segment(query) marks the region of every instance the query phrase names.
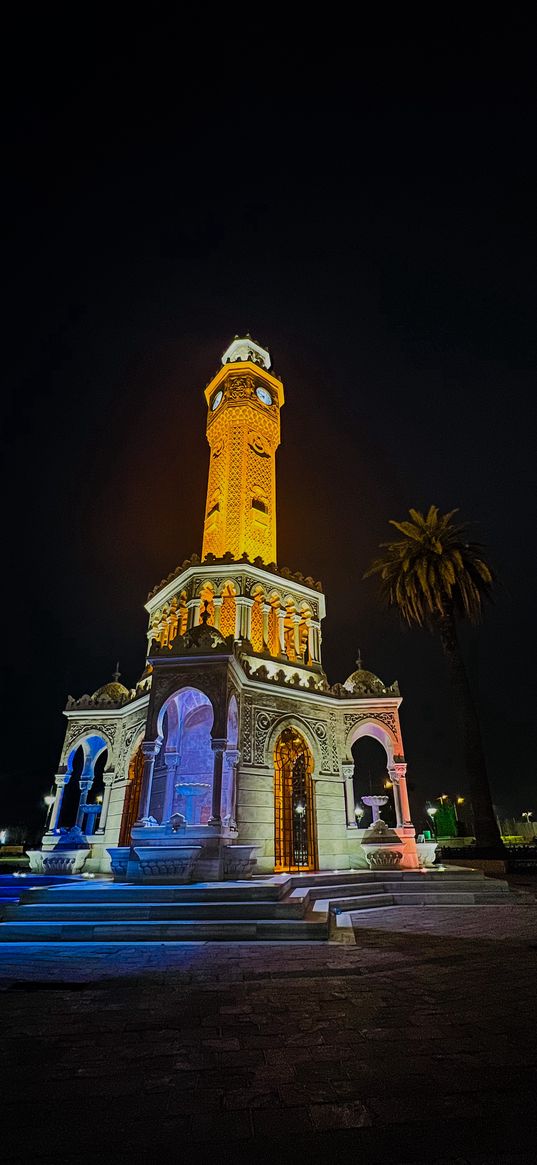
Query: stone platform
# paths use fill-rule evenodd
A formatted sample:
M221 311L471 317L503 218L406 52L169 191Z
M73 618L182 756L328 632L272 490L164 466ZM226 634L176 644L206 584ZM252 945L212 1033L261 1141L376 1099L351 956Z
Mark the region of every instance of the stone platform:
M17 904L3 906L0 928L0 942L55 942L316 941L355 942L354 913L403 906L476 906L484 904L506 905L512 898L507 882L488 879L480 871L452 868L417 871L351 871L343 873L328 871L302 875L281 875L255 881L214 883L138 885L89 880L27 890Z

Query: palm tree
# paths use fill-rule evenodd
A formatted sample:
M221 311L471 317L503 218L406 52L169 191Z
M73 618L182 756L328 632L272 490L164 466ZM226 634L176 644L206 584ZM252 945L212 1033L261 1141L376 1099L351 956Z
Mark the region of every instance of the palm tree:
M364 577L380 575L382 595L388 607L396 608L408 626L427 627L438 634L449 666L457 706L461 720L466 770L474 813L476 841L480 847L501 847L501 839L492 804L478 717L458 639L457 622L462 619L475 623L481 619L483 600L490 598L494 576L479 545L468 540L467 526L453 522L457 509L443 515L432 505L426 515L415 509L409 511L411 521L390 522L402 535L401 539L381 544L385 554L374 561Z

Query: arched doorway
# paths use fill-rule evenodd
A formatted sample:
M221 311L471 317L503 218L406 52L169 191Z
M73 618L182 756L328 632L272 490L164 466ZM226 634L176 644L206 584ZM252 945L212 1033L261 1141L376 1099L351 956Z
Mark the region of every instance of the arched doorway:
M285 872L313 870L317 865L317 852L315 822L314 790L312 778L313 758L310 750L301 734L293 726L283 730L276 743L274 751L275 839L275 872Z
M169 697L159 712L158 727L162 743L155 761L148 813L160 823L166 823L175 812L183 815L189 825L206 825L212 816L214 761L211 732L214 718L213 708L206 693L191 687L185 687Z
M123 847L131 844L131 829L138 817L144 764L141 742L131 757L129 768L129 782L126 788L118 845Z
M372 735L364 734L354 742L351 750L354 763L353 788L355 805L364 809L361 798L375 796L387 798L386 804L379 807L382 819L390 826L396 825L396 818L391 785L388 769L388 757L384 745ZM372 808L368 807L359 823L364 827L370 823Z

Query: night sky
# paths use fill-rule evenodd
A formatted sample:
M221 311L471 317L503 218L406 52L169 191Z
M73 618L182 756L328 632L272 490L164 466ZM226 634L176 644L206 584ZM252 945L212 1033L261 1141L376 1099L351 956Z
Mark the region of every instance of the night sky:
M216 95L205 73L195 88L167 50L162 68L154 54L71 61L70 68L28 70L11 95L4 140L4 266L8 277L2 453L4 629L0 825L40 821L41 801L55 774L63 737L65 697L91 692L109 679L119 658L123 682L133 686L144 668L147 592L187 556L200 552L208 459L203 391L233 335L247 331L268 348L286 391L278 465L278 563L322 579L327 600L322 656L330 682L347 678L360 647L365 665L389 683L398 678L404 698L401 713L411 795L418 806L428 797L465 791L447 676L439 645L426 633L402 631L396 617L381 610L375 580L361 581L391 518L403 518L409 506L459 508L498 572L496 599L479 631L464 635L466 656L480 710L494 799L502 814L537 808L531 717L534 713L535 371L535 107L523 67L512 78L491 68L485 78L431 70L426 84L342 83L317 74L316 84L285 83L288 63L264 62L265 84L239 85L221 76Z

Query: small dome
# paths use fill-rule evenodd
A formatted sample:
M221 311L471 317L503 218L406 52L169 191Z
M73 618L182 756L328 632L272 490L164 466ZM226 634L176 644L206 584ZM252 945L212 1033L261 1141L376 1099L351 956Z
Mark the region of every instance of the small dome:
M386 694L387 689L382 680L369 670L359 668L348 677L343 686L347 691L358 694L367 694L382 695Z
M129 691L123 684L117 681L110 681L95 691L92 696L93 700L107 701L117 703L129 697Z

